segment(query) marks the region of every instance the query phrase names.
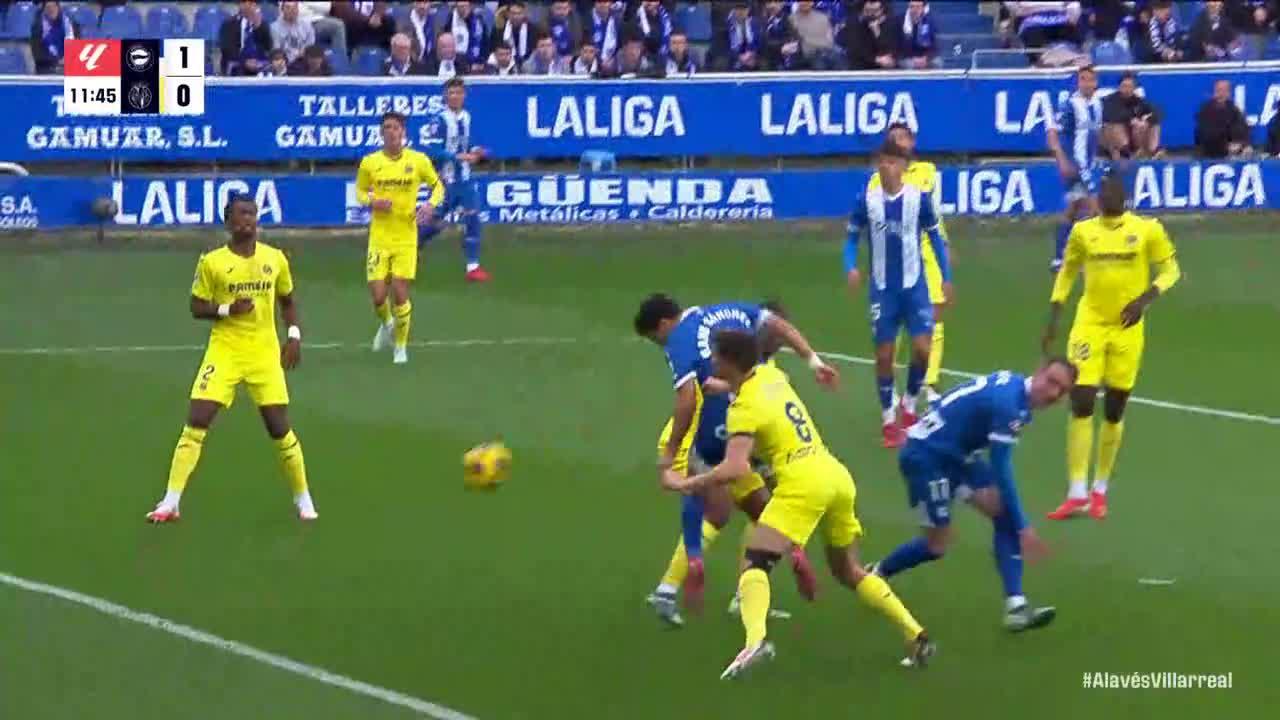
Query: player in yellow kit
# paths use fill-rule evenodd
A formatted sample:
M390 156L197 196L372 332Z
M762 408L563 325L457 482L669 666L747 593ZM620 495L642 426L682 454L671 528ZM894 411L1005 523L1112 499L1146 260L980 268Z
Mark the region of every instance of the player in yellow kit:
M389 111L382 118L381 129L383 148L364 157L357 172L356 192L359 202L372 208L366 274L373 304L380 323L373 342L373 349L378 352L392 345L394 364L406 363L412 308L408 287L416 276L418 257L418 225L431 223L436 208L444 199L444 187L427 155L405 147L406 125L405 116ZM431 189L428 200L420 206L417 201L419 188L425 184ZM392 302L388 305L388 283Z
M806 408L781 370L760 362L759 344L752 333L723 329L713 336L713 359L716 375L728 382L737 395L729 408L726 427L729 438L724 461L708 472L685 479L675 474L663 482L686 493L733 481L751 472L752 456L770 464L778 483L747 544L747 566L740 577L741 616L747 638L743 649L721 675L722 679L736 677L756 663L773 657L775 647L765 639L771 595L769 571L792 547L803 547L821 523L826 538L828 566L836 580L853 590L863 602L885 616L901 629L908 643L911 663L922 667L935 650L925 631L882 578L867 572L858 559L857 542L863 530L855 514L856 487L847 468L827 450Z
M926 401L932 403L939 397L938 388L945 338L943 315L951 301L951 289L944 284L941 270L931 243L927 239L927 235L922 234L921 255L929 298L934 308L934 322L925 378ZM954 260L940 206L940 190L937 166L930 162L912 159L904 175L904 181L919 187L930 199L939 223L938 228L944 241L948 244L949 258ZM908 124L896 122L888 126L888 139L903 149L914 158L917 137ZM903 408L903 426L909 426L916 416L916 408ZM869 181L868 188L878 187L881 181L876 172Z
M1173 245L1161 222L1126 211L1127 190L1118 175L1105 179L1099 194L1102 215L1076 224L1069 235L1064 262L1058 273L1051 296L1051 313L1042 343L1046 354L1055 340L1061 308L1070 295L1078 273L1085 270L1084 288L1068 340L1068 356L1079 370L1079 378L1071 394L1072 416L1068 423L1067 464L1070 485L1067 500L1047 517L1062 520L1087 510L1094 519L1103 519L1107 512L1107 492L1124 430L1123 413L1139 372L1145 340L1144 313L1153 301L1171 288L1181 276ZM1104 413L1091 492L1086 493L1093 440L1095 399L1099 385L1105 386Z
M146 519L156 524L179 520L181 496L199 460L206 435L219 410L232 404L237 386L244 384L277 448L300 520L315 520L317 515L308 487L301 445L291 428L287 414L289 399L284 370L295 368L300 361L301 336L293 280L287 258L280 250L257 241L258 206L249 195L236 195L229 198L223 217L232 240L226 245L200 256L191 292L190 310L194 318L213 321L208 346L192 387L189 414L172 458L166 494ZM273 313L278 300L288 330L283 348L278 343Z

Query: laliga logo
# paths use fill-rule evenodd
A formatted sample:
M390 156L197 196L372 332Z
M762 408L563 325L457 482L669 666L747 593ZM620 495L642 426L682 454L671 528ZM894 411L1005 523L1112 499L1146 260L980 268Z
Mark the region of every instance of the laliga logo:
M105 53L107 49L107 45L103 43L84 44L79 54L79 59L84 65L87 70L91 71L96 69L99 61Z

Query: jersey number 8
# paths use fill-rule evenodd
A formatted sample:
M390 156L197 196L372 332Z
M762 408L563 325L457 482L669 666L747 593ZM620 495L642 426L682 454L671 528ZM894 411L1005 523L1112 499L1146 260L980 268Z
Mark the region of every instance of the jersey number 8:
M800 440L805 443L811 442L812 438L812 433L808 426L808 422L799 406L794 402L788 402L785 406L785 412L788 418L793 425L797 435Z

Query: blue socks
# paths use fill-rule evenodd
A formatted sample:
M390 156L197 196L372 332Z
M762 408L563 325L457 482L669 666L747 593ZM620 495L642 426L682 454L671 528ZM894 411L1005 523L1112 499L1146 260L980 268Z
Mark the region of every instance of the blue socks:
M876 377L878 397L883 411L891 410L893 405L894 383L894 378L891 376L887 377Z
M1062 264L1069 236L1074 223L1061 222L1057 225L1056 232L1053 261L1051 266L1056 270Z
M926 540L922 537L918 537L902 544L882 560L878 564L877 574L887 579L898 573L937 559L942 556L933 553L929 548Z
M1004 513L993 520L993 547L997 569L1001 577L1006 597L1023 595L1022 583L1023 565L1019 535L1008 513Z
M480 263L480 243L481 223L478 213L471 213L463 215L463 248L468 270L478 267Z
M704 511L704 499L698 496L687 495L682 497L681 514L681 523L683 539L687 556L691 559L702 557L702 527Z
M926 374L926 367L917 365L913 363L908 368L906 391L907 397L913 399L917 397L923 385L923 381Z
M437 222L431 224L419 227L419 232L418 241L419 249L421 249L443 230L443 225Z

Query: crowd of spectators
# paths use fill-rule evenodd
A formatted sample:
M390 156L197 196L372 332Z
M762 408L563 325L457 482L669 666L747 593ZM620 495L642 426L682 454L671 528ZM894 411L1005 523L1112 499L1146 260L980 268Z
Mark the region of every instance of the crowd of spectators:
M245 0L218 33L219 72L231 74L277 74L276 48L284 52L284 74L319 72L305 53L314 44L346 56L368 45L397 56L385 64L387 74L584 74L602 77L635 74L649 76L686 75L704 71L872 70L898 68L923 69L942 66L940 34L948 32L946 15L939 17L924 0L717 0L710 4L710 43L691 44L675 20L678 5L672 0L558 0L548 3L526 3L519 0L435 2L413 2L408 12L397 12L396 3L335 0L328 2L280 2L278 16L269 23L256 2ZM1157 63L1242 59L1280 28L1280 0L1210 0L1199 4L1166 0L1071 0L986 3L985 10L999 9L991 31L1008 48L1023 48L1044 64L1072 63L1092 45L1118 43L1136 63ZM57 2L46 2L32 24L30 45L37 72L57 72L61 65L61 41L80 36L82 28L59 11ZM122 5L124 0L105 0L99 6ZM407 61L402 45L409 42Z

